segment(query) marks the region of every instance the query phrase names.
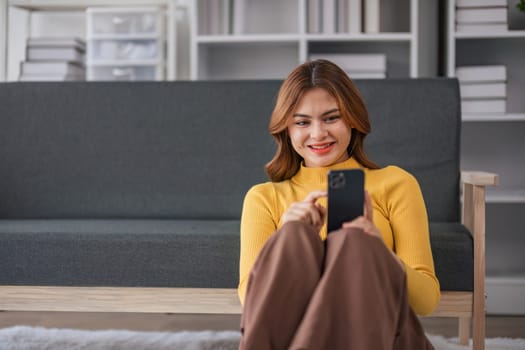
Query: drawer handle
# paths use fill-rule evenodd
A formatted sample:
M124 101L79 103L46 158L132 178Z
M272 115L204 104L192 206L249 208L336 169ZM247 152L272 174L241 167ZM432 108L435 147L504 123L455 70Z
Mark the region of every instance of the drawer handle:
M118 25L119 25L127 21L127 19L120 17L114 16L112 19L113 24Z
M113 69L112 70L112 74L117 77L130 75L132 74L132 70L131 69L127 69L115 68Z

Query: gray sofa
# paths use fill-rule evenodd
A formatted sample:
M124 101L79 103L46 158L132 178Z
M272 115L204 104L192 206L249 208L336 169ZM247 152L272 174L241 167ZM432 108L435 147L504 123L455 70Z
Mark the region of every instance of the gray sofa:
M280 81L215 81L211 82L167 82L119 83L85 82L57 83L2 83L0 90L0 310L204 313L241 313L236 293L239 252L239 220L244 194L252 185L266 180L264 165L273 156L275 144L266 129ZM460 186L459 153L461 126L458 82L453 79L391 79L356 81L368 105L373 130L365 143L370 157L381 165L396 164L412 172L420 182L429 213L431 242L437 275L441 284L442 298L433 316L458 317L460 344L468 343L472 323L474 349L483 350L485 327L485 272L484 201L485 185L497 185L497 174L463 173L463 213L460 219Z
M235 288L237 283L239 248L239 220L243 197L251 185L266 180L264 165L273 155L275 145L266 130L280 81L239 81L235 82L162 82L128 83L77 82L65 83L0 83L0 285L174 287L205 288ZM459 147L460 123L458 83L451 79L357 81L369 108L373 130L366 143L369 155L381 165L396 164L411 171L421 184L429 212L432 247L442 290L473 291L472 237L460 221L459 192Z

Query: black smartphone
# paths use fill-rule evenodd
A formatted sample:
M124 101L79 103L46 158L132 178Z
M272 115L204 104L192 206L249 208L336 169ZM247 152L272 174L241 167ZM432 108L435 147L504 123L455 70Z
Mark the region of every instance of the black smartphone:
M364 172L360 169L345 169L341 170L331 170L328 174L328 216L327 233L341 228L343 223L351 221L357 217L363 215L364 205Z

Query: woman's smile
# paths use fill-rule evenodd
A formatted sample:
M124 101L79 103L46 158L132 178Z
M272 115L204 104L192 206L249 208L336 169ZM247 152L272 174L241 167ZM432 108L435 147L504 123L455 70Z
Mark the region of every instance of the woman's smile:
M328 153L334 149L335 142L330 142L328 143L324 143L308 145L308 146L311 150L312 151L317 154L324 154Z

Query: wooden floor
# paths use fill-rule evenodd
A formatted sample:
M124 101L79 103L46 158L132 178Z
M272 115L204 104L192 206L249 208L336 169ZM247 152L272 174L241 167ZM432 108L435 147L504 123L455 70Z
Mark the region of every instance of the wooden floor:
M18 325L25 325L49 327L85 329L91 330L100 329L122 329L148 331L210 330L235 330L239 328L240 315L234 315L158 314L122 313L86 313L54 312L0 312L0 328ZM525 338L525 317L514 317L488 316L487 321L487 337L502 337ZM426 332L447 337L457 336L457 320L446 318L423 318L422 322Z

